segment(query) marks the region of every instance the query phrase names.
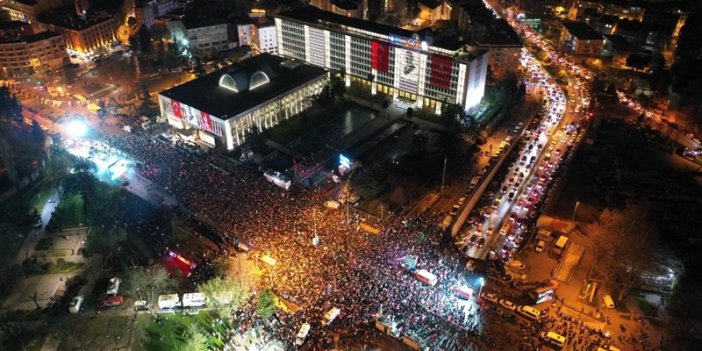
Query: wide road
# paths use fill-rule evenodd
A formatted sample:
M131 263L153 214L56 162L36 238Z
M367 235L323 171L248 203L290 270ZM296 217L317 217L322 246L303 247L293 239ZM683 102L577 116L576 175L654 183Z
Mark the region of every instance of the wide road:
M521 60L524 69L523 78L530 93L537 92L545 96L540 120L527 128L524 133L523 142L516 152L518 153L498 189L487 193L488 197L481 202L488 204L475 210L459 235L463 240L461 246L469 257L480 259L499 257L507 261L523 239L525 222L536 206L541 203L549 187L554 183L552 177L567 153L572 147L581 128L590 99L587 90L590 73L566 59L559 56L554 48L536 33L526 26L516 21L516 12L513 8L500 12L522 37L527 47L538 48L551 58L555 69L563 69L574 74L569 75L565 87L561 87L556 80L535 58L530 52L524 51Z

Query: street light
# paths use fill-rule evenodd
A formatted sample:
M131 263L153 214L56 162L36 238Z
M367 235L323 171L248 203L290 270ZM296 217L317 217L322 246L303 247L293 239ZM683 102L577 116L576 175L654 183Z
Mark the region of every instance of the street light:
M476 297L476 300L480 297L482 289L485 284L485 281L483 277L479 277L478 280L479 288L478 293Z
M87 125L83 122L78 120L73 120L68 126L68 131L73 135L77 137L81 137L85 135L87 133L88 129Z
M576 202L573 212L571 222L574 223L577 210L579 205L579 201L576 201Z

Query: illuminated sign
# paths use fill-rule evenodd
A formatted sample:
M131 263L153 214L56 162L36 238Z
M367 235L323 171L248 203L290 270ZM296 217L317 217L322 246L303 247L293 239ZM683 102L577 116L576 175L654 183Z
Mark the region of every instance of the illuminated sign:
M339 155L339 160L340 166L347 167L345 168L350 169L352 164L351 160L342 154Z

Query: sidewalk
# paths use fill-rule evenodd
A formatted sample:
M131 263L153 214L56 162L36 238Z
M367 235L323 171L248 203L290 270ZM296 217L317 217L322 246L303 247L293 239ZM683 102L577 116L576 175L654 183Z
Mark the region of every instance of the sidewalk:
M26 259L32 256L37 244L44 236L46 226L49 222L53 213L58 206L60 200L58 190L55 190L49 197L40 214L42 223L41 227L30 231L21 247L19 249L16 258L16 263L21 264Z

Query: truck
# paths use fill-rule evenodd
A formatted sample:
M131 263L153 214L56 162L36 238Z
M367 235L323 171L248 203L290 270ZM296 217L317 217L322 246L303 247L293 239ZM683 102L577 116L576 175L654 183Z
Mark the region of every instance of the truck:
M162 295L158 296L158 305L159 309L173 309L180 306L180 299L178 295L179 294L165 294L167 295Z
M202 293L185 293L184 295L183 293L182 303L183 307L204 307L205 305L205 295Z
M569 239L566 235L561 235L555 243L551 249L551 253L556 257L560 257L566 249L568 244Z

